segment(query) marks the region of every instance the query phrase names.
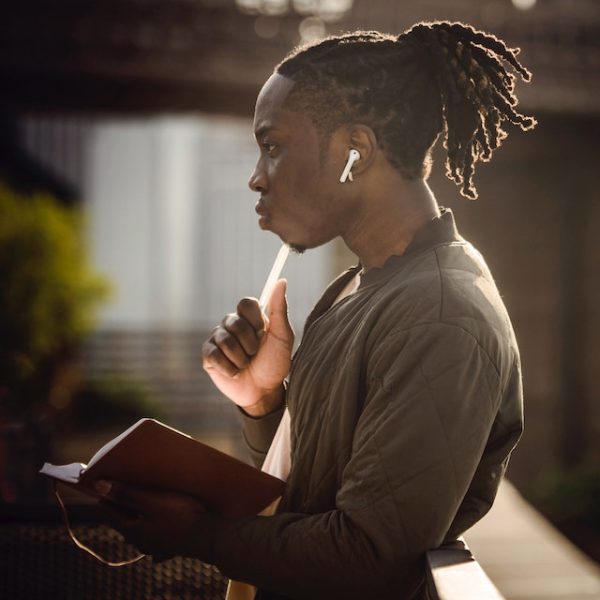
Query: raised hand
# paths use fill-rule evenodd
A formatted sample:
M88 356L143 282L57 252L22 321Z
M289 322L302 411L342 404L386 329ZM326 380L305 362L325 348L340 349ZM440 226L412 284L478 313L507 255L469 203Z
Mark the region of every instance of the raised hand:
M203 346L203 367L221 392L252 416L261 416L276 409L282 403L284 395L283 382L290 368L294 334L288 319L286 294L286 280L279 280L274 287L269 303L268 318L262 313L257 300L253 298L244 298L239 302L236 313L226 315L219 326L215 328Z

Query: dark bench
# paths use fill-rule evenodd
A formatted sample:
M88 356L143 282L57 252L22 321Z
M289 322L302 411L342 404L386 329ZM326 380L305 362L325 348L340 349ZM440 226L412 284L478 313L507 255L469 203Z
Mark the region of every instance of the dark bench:
M31 506L4 506L0 512L0 597L13 600L90 599L120 600L181 599L224 600L227 580L217 569L198 560L179 557L157 564L147 557L129 566L115 568L107 567L76 547L68 536L56 507L49 503ZM489 580L464 543L460 542L427 553L428 600L498 600L503 598ZM136 555L135 549L124 544L121 537L113 530L100 522L97 510L92 506L69 506L69 515L75 532L80 540L111 561L125 560Z

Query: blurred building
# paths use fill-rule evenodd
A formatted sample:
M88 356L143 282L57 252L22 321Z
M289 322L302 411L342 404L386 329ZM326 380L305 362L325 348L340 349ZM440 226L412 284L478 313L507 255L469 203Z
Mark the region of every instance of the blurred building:
M480 165L476 178L481 200L473 204L462 199L443 175L441 150L430 182L440 201L456 211L461 230L487 257L509 308L521 346L524 369L527 430L512 466L512 477L525 485L552 461L574 462L600 459L600 406L596 374L600 369L600 208L596 180L600 115L600 5L594 0L404 0L326 0L311 2L275 0L111 0L83 5L74 0L51 3L25 0L10 7L0 39L0 69L8 101L19 108L22 140L30 152L74 184L90 209L92 242L98 264L118 283L117 297L103 315L103 325L90 344L87 357L91 369L110 369L127 364L153 378L183 415L197 406L211 406L200 417L212 425L232 421L211 401L197 361L203 330L244 294L258 294L279 242L257 230L252 209L252 194L244 187L255 156L249 124L256 92L276 64L296 42L326 33L359 28L399 32L420 20L463 20L499 35L510 45L522 47L522 61L535 73L532 85L519 87L522 109L537 115L540 124L534 133L514 132L489 166ZM297 260L288 272L292 305L298 324L325 282L351 261L335 244Z
M259 296L280 245L279 239L258 229L254 204L257 200L246 184L258 156L250 118L191 115L183 116L155 116L112 118L102 116L70 117L23 117L21 123L22 141L28 152L77 189L87 210L90 245L97 267L111 279L115 291L101 312L98 329L86 345L85 366L90 374L129 374L150 382L166 402L171 421L204 429L226 429L235 424L232 408L218 398L200 366L201 345L209 331L245 296ZM288 296L295 330L301 332L303 321L334 271L332 246L301 255L290 255L284 273L290 282Z

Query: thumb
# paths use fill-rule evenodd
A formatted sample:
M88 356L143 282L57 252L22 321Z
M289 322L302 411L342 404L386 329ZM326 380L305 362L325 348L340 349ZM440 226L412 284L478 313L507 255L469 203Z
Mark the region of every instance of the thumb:
M283 340L288 341L292 344L294 335L289 321L288 312L288 308L286 292L287 288L287 280L281 279L275 283L268 305L269 313L269 330L276 337Z
M127 509L147 511L163 494L144 487L114 481L98 480L95 484L95 488L102 498L113 502Z

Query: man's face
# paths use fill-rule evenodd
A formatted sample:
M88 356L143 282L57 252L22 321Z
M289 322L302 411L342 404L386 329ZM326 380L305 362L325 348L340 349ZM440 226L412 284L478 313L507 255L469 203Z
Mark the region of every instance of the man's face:
M304 114L285 108L285 101L294 84L291 80L279 75L273 75L265 84L259 95L255 109L254 130L260 153L256 167L249 181L250 188L261 194L254 210L260 215L259 226L263 229L273 231L285 242L299 251L324 244L340 234L348 207L341 202L339 177L346 160L347 148L334 136L324 148L320 147L318 132L309 117Z

